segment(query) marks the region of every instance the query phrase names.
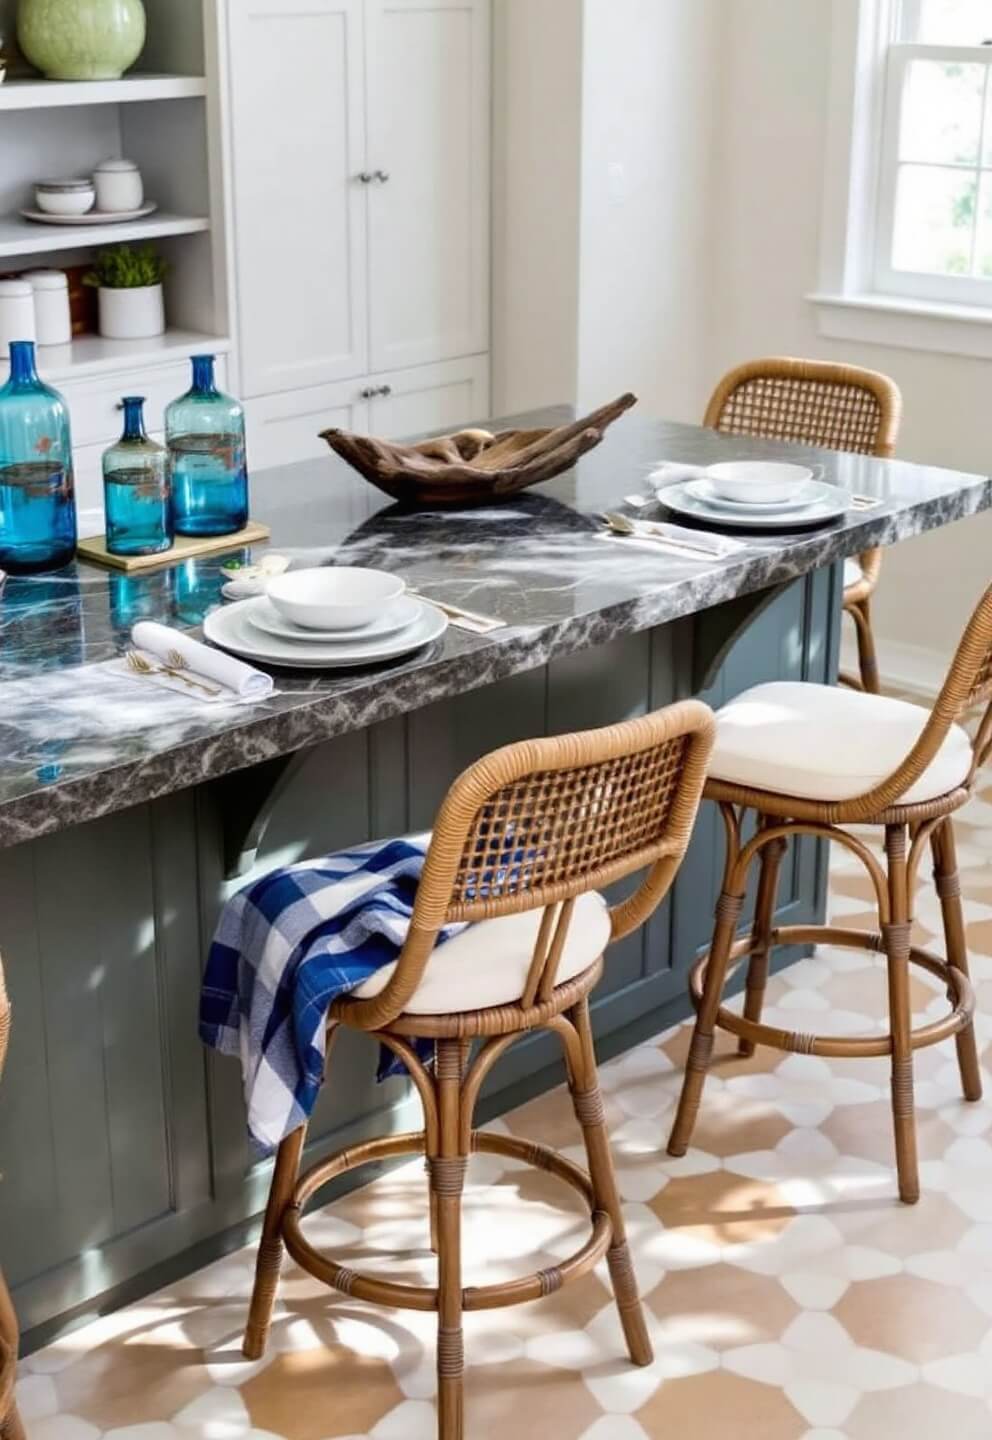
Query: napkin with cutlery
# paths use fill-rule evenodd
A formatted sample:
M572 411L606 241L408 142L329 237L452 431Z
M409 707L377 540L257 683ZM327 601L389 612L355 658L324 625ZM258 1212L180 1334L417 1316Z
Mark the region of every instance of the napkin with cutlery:
M724 559L747 548L746 542L723 535L667 522L647 520L609 511L605 517L612 528L604 533L605 538L629 544L640 542L702 561ZM618 533L621 523L624 531Z
M115 670L137 680L145 680L206 703L249 704L264 700L276 693L274 680L271 676L221 651L196 640L186 633L152 621L141 621L131 631L132 647L126 656L114 663Z

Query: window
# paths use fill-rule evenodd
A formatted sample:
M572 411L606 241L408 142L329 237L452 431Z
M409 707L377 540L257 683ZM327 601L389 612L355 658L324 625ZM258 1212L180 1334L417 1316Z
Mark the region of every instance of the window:
M889 8L884 100L879 163L873 288L884 293L970 305L992 306L992 0L902 0Z

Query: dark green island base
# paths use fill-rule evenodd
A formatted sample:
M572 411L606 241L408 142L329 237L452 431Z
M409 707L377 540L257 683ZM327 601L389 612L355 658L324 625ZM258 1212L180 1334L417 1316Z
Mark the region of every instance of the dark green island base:
M825 532L765 536L732 561L712 567L599 539L591 515L637 487L647 460L761 451L702 431L631 423L572 473L511 508L529 527L518 545L487 530L493 519L458 517L465 549L452 548L452 518L401 516L333 461L256 476L255 507L281 548L322 545L321 559L368 557L379 533L376 561L409 570L413 584L475 609L505 615L511 627L487 642L451 632L439 652L396 667L387 678L279 677L280 699L221 719L193 706L154 724L159 695L104 669L141 613L191 626L217 597L218 560L128 583L85 566L55 581L9 583L0 616L0 940L15 1009L10 1064L0 1095L0 1252L30 1350L67 1323L133 1299L246 1239L265 1200L270 1166L253 1162L246 1140L238 1066L205 1054L196 1034L202 959L221 904L251 873L374 837L427 828L450 781L480 753L513 739L607 724L696 693L716 706L753 683L780 678L833 682L837 673L842 557L975 512L990 503L987 480L859 459L850 487L885 497L880 509ZM612 950L593 1011L604 1057L625 1049L686 1015L686 971L708 940L723 851L716 811L707 805L674 892L647 928ZM415 1098L402 1080L375 1084L376 1045L346 1034L311 1127L311 1157L359 1138L418 1126ZM484 1102L488 1118L562 1079L556 1042L540 1035L521 1042L490 1079ZM779 915L784 923L810 923L824 915L825 856L803 840L785 866ZM364 720L354 696L375 684L377 699ZM575 575L564 580L562 554L575 547ZM603 559L610 583L580 558Z

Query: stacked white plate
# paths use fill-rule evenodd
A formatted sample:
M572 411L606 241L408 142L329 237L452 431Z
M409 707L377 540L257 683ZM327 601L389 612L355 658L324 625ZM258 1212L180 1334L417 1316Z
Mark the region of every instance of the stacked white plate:
M825 524L845 514L850 505L850 494L845 489L817 480L810 469L800 466L746 462L716 466L692 479L666 485L658 490L658 498L665 507L676 513L704 523L751 528L806 528Z
M382 663L409 654L438 639L447 630L448 617L418 598L403 594L387 603L369 622L344 628L320 629L294 622L266 595L254 596L209 613L204 622L204 634L211 643L245 658L284 668L335 669Z

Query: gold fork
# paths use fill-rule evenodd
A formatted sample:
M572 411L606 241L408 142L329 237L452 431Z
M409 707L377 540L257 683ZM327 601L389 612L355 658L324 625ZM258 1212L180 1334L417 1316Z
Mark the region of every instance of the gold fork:
M154 666L142 655L134 650L129 650L126 655L126 661L130 669L142 676L151 676L157 674L165 674L190 687L200 690L213 697L222 694L220 690L190 678L181 672L183 667L178 668L164 665Z
M186 658L177 650L173 649L168 652L166 657L169 664L176 672L182 672L177 676L187 683L196 685L210 695L217 696L222 693L221 688L209 685L201 681L189 678L188 673L191 668Z

